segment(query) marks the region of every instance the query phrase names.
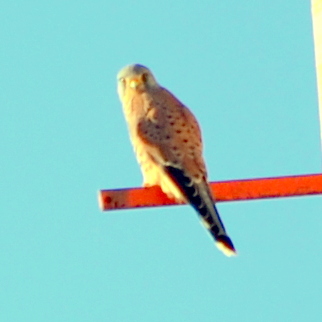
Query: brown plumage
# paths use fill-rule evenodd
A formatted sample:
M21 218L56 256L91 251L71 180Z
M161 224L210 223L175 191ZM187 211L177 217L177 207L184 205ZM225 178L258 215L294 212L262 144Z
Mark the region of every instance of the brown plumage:
M149 69L140 65L130 65L123 68L118 75L118 91L128 125L130 136L143 176L143 186L159 185L164 193L180 202L188 202L194 207L201 217L205 225L216 240L216 244L228 257L236 254L234 247L223 226L209 188L206 169L202 154L202 143L201 132L197 121L189 109L185 106L167 90L158 84Z

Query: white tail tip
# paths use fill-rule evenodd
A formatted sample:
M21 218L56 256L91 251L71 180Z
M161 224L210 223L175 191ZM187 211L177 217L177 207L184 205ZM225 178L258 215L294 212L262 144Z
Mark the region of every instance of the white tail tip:
M226 244L220 241L216 241L218 242L215 242L215 244L220 251L224 253L227 257L237 256L237 252L235 250L228 247L227 246Z

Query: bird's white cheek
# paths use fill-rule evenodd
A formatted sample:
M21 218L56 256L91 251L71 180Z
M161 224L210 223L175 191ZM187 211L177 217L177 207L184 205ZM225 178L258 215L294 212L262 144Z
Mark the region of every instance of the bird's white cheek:
M122 99L124 95L125 89L124 91L124 86L121 84L119 84L117 88L117 92L119 97L122 103Z

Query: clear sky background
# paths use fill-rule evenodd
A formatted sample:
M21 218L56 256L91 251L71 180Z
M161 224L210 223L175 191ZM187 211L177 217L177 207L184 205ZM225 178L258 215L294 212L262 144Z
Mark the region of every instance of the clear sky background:
M222 217L239 253L238 258L226 258L215 247L192 208L184 206L109 212L103 213L98 209L97 190L141 186L142 178L129 141L126 126L116 91L116 72L128 63L141 63L151 68L159 82L178 96L196 115L202 127L210 181L316 173L321 172L321 156L310 6L309 1L297 0L245 1L128 1L72 1L6 1L1 5L0 96L0 148L0 321L239 321L317 321L322 315L322 200L321 196L217 204Z

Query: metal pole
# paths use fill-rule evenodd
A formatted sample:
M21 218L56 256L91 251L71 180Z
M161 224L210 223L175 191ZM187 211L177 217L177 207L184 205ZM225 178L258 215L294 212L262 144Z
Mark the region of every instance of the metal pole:
M290 176L284 177L266 178L226 181L209 183L217 202L231 201L272 198L315 195L322 194L322 174L311 174L313 175ZM148 188L133 188L113 190L101 190L98 195L100 207L103 211L121 209L126 209L142 207L152 207L157 206L176 205L175 201L170 199L163 193L159 187L152 187Z

